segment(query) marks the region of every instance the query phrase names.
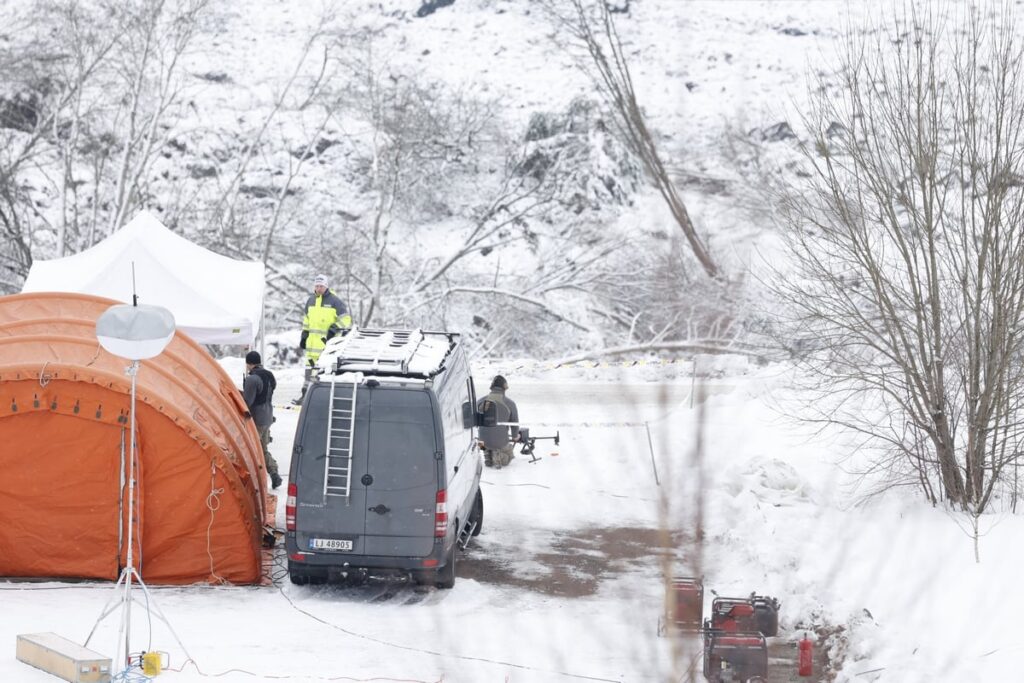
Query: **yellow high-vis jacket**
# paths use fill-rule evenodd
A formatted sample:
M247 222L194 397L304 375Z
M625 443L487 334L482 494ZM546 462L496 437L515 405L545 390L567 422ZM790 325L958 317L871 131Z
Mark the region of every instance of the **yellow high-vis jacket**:
M300 345L305 351L307 363L315 364L325 346L328 339L351 327L352 320L343 301L328 289L320 296L313 294L308 298L303 313L303 325Z

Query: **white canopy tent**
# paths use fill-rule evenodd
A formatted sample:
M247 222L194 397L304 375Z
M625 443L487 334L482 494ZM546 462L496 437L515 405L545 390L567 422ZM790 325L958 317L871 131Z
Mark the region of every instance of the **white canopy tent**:
M22 290L26 292L60 291L86 293L132 304L132 267L134 263L135 289L140 303L162 306L172 312L178 328L197 342L207 344L232 344L253 346L262 323L265 269L263 263L256 261L239 261L215 253L197 245L169 230L151 213L143 211L117 232L91 248L69 257L34 262Z

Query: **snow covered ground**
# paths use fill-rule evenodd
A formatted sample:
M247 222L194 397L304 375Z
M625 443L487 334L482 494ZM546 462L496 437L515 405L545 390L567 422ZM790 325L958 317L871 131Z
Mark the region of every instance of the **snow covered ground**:
M794 641L804 632L840 635L823 644L845 659L839 681L1019 681L1024 597L1014 587L1020 561L1018 518L986 520L981 564L975 564L971 542L948 515L899 494L858 506L835 460L849 450L840 436L815 436L780 417L770 405L786 397L787 369L723 364L691 406L691 379L682 365L551 369L539 363L508 363L475 369L478 384L496 371L507 372L523 420L538 435L560 432L562 443L538 442L539 463L520 458L501 471L485 470L482 484L486 502L484 530L463 555L454 590L416 589L398 581L372 581L362 586L292 586L279 570L273 587L173 587L151 591L186 650L160 621L147 622L143 606L134 607L132 648L168 651L171 668L160 680L173 681L331 680L462 681L684 681L689 659L673 655L672 640L657 635L665 597L663 573L688 574L697 558L692 526L697 490L703 491L705 541L700 550L708 607L712 589L723 595L769 594L782 600L780 641ZM16 634L51 631L82 643L114 591L109 584L1 584L0 680L32 683L56 680L14 659ZM297 412L279 410L273 451L286 472ZM117 638L117 614L103 620L90 646L111 654ZM297 369L280 370L280 403L297 394L300 378ZM693 458L700 406L705 408L703 458ZM673 534L668 565L658 551L665 520ZM224 363L237 377L241 360ZM283 504L276 523L283 528Z

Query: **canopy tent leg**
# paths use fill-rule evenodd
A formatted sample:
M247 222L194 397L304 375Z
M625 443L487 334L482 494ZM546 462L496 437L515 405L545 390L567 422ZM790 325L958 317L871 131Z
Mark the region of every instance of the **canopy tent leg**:
M265 337L266 333L265 328L266 324L265 303L265 297L261 307L261 312L260 327L258 335L259 339L259 349L261 358L266 364L265 341ZM265 296L265 290L264 292L264 298Z

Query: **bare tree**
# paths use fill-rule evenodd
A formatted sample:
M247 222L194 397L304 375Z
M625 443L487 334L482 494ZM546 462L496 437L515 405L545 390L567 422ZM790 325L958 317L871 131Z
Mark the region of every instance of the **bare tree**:
M114 82L125 95L118 108L111 112L111 129L117 142L119 156L112 169L113 191L105 234L115 232L144 200L151 167L156 155L166 142L167 134L161 127L170 108L181 104L182 88L180 61L201 27L200 18L208 4L208 0L144 0L127 4L116 29L123 35L121 49L116 52ZM96 236L91 234L86 243L92 243Z
M837 87L819 83L816 112L808 120L814 139L802 146L811 178L798 189L783 192L780 204L792 266L776 283L791 312L785 328L795 354L821 382L832 408L821 419L851 428L875 451L866 472L881 475L882 487L913 485L931 500L979 515L987 509L1019 457L1024 386L1024 119L1024 56L1010 9L989 16L976 9L951 9L947 20L928 5L915 5L905 14L847 38Z
M3 153L0 162L0 196L5 206L0 217L4 230L4 257L17 285L36 256L57 256L89 246L119 227L136 208L149 201L154 163L168 135L171 110L182 103L181 61L199 30L209 0L141 0L88 3L75 0L41 0L33 5L29 35L0 60L13 68L2 69L4 84L27 104L27 118L13 128L1 127Z
M208 188L198 187L196 201L204 214L203 223L215 228L216 234L206 235L212 245L247 258L257 257L270 267L272 254L277 250L280 230L289 224L290 210L297 194L295 187L309 161L315 158L318 146L337 106L336 94L325 87L334 74L326 28L333 18L333 7L327 6L310 27L289 75L278 87L269 106L251 130L239 130L232 141L237 147L213 174L216 192L212 197L204 194ZM286 118L299 123L300 137L284 136L274 138L272 126ZM258 182L261 202L258 208L245 201ZM262 245L256 250L251 249L253 244ZM257 168L256 160L264 162Z
M0 81L10 98L0 98L0 260L0 290L16 291L31 265L38 242L50 243L35 233L48 230L47 217L38 209L37 200L42 189L38 180L52 178L52 140L65 139L77 144L77 126L83 93L95 79L119 38L115 35L103 35L74 2L62 4L41 4L33 9L32 16L8 14L4 17L19 40L0 52ZM66 220L57 219L56 252L63 254ZM62 158L62 170L57 185L65 188L71 175L69 158ZM53 35L74 36L66 45L53 44ZM61 214L67 216L66 194L60 192ZM26 180L27 175L35 176L31 182Z
M346 87L347 105L344 112L358 120L349 136L363 158L365 191L372 202L362 219L353 223L357 237L356 253L371 255L348 264L348 279L354 286L356 318L363 326L379 320L391 324L407 321L411 312L437 314L456 295L494 297L517 302L560 321L566 318L520 289L480 286L481 273L458 271L472 256L526 243L530 219L542 213L553 202L551 186L520 172L521 160L514 152L515 146L499 134L492 105L469 94L451 90L424 77L392 72L387 60L376 55L370 42L361 57L348 62L352 78ZM438 240L427 235L422 223L447 222L448 239ZM409 247L417 243L430 243L430 251L421 254ZM493 168L497 173L480 173L480 168Z
M430 94L411 79L391 73L386 61L379 58L371 38L362 45L362 54L351 58L346 64L350 79L346 89L350 94L349 109L367 128L350 133L357 147L361 149L365 166L365 188L372 198L367 220L357 225L369 257L362 269L350 263L348 275L362 291L357 320L367 326L376 317L383 317L380 310L393 283L391 276L398 263L394 254L393 227L406 203L411 202L429 178L430 168L426 161L436 151L433 144L446 132L427 130Z
M571 13L564 14L556 3L548 2L546 7L559 25L565 28L585 48L588 58L580 66L589 74L614 115L613 119L620 136L639 159L667 205L676 223L684 235L693 254L706 274L712 278L719 277L720 270L692 221L689 213L662 159L656 142L647 125L646 118L637 97L625 52L615 24L614 13L605 0L570 0Z

